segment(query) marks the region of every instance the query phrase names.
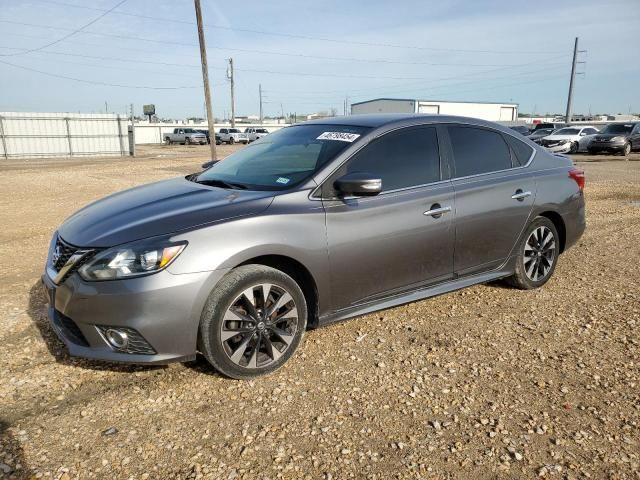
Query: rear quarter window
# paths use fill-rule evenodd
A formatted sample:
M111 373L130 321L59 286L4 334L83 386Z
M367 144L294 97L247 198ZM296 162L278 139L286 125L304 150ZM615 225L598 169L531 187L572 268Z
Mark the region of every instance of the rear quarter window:
M513 157L515 161L515 166L523 166L527 164L532 155L534 151L532 147L528 145L524 142L517 139L512 136L508 135L504 135L504 137L511 150Z

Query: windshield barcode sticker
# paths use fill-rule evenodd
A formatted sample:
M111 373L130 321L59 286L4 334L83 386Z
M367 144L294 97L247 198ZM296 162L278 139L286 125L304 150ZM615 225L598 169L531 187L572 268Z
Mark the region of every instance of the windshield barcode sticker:
M328 140L341 141L351 143L357 139L360 135L359 134L344 132L325 132L316 138L319 140Z

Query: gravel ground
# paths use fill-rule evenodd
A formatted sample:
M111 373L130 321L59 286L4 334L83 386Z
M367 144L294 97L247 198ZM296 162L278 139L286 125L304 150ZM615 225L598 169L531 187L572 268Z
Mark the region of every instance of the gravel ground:
M588 230L580 242L562 256L554 277L543 289L526 292L509 289L499 284L484 285L370 315L308 333L298 353L277 373L248 383L222 378L202 361L154 368L110 365L70 358L48 326L39 279L51 233L66 216L91 200L134 185L194 171L207 154L207 147L143 147L137 160L63 160L13 161L0 165L2 226L0 237L0 478L336 478L640 478L640 268L640 154L627 161L609 157L575 157L587 173ZM220 147L222 156L238 147Z

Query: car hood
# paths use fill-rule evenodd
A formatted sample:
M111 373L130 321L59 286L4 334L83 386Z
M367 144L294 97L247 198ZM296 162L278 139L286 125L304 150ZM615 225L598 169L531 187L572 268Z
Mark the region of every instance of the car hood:
M251 215L265 210L273 199L273 192L232 190L202 185L187 180L183 177L145 185L114 194L97 201L81 209L68 218L58 230L59 235L70 244L83 247L108 247L149 237L182 231L236 217Z
M615 137L622 137L626 138L630 136L630 134L628 133L611 134L607 133L600 133L595 135L596 140L597 139L604 139L608 140Z
M580 138L578 135L549 135L543 138L546 140L554 141L567 140L576 140Z

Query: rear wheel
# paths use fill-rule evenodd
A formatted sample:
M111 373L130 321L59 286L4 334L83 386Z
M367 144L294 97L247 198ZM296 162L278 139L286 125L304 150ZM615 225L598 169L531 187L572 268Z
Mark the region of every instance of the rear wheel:
M235 141L234 137L230 137L229 142L229 144L233 145L235 142Z
M542 286L550 279L555 269L559 253L559 237L554 224L547 217L537 217L531 223L527 229L518 247L518 252L514 274L506 280L513 286L522 289L534 289Z
M200 350L211 364L224 375L239 379L245 379L269 373L283 365L291 356L301 342L307 323L307 308L305 298L299 285L290 277L281 271L261 265L246 265L236 269L223 278L211 293L201 316L199 342Z
M172 143L169 137L167 137L164 139L164 143L167 145L171 145Z
M191 141L189 137L186 137L185 140L185 145L190 145Z

